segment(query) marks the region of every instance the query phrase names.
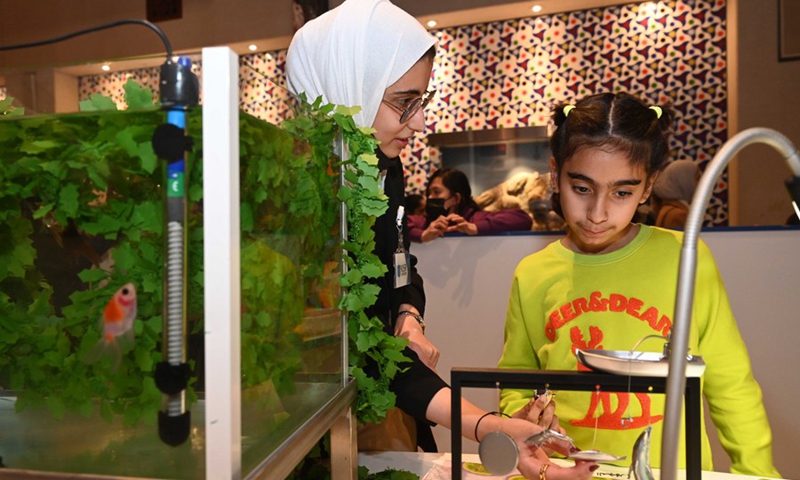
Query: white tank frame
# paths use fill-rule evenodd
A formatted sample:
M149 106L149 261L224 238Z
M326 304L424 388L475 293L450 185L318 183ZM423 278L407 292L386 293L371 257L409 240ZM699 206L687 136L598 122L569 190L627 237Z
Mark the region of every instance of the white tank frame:
M203 184L205 308L205 363L206 367L205 432L206 478L238 480L242 478L241 415L240 302L241 284L240 247L239 72L238 55L226 46L202 49L203 153ZM342 389L313 415L245 478L285 478L327 431L331 432L332 473L334 480L357 479L356 421L353 407L357 391L355 381L347 377L347 322L343 315ZM341 142L336 147L339 152L345 151Z

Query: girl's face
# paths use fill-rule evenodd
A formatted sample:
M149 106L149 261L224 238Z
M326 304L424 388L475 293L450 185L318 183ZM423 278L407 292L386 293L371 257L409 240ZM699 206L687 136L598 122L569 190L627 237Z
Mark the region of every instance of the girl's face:
M654 176L648 179L644 165L631 163L627 155L592 147L580 149L564 163L560 172L556 171L555 159L551 159L551 185L554 191L559 192L561 205L565 219L569 227L567 235L562 242L569 249L579 253L590 254L610 253L628 244L638 232L638 227L631 223L638 206L646 201L651 192Z
M432 69L432 61L428 58L422 58L398 80L387 88L372 126L376 131L373 136L381 142L379 148L389 158L397 157L413 135L417 132L422 132L425 128L425 120L423 108L419 110L404 123L399 122L401 114L398 109L386 104L386 102L404 110L411 101L425 94Z
M444 206L448 213L453 213L458 205L460 198L460 194L453 195L451 191L444 185L440 177L437 177L432 181L428 187L428 198L436 198L445 199Z

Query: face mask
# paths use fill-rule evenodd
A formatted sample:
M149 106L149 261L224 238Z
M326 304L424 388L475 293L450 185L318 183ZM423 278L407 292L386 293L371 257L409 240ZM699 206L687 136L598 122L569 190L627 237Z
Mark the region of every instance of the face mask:
M428 197L426 203L425 209L426 213L426 216L429 221L432 221L436 219L440 216L447 216L447 211L444 206L445 199L437 198L432 198Z

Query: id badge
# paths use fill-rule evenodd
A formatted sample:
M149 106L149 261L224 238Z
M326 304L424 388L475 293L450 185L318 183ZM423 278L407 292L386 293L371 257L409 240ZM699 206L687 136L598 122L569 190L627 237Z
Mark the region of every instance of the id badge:
M409 285L410 281L409 274L409 253L406 251L398 251L394 253L394 288L400 288Z

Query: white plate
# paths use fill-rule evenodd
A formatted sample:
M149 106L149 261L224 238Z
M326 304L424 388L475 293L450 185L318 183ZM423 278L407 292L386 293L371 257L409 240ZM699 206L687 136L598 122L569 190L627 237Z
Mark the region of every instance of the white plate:
M609 462L621 460L625 460L626 456L617 456L610 454L594 450L587 450L583 451L576 452L570 455L570 458L576 460L580 460L600 462Z
M619 375L664 377L668 376L669 362L661 359L662 355L658 352L636 352L613 350L581 350L576 350L578 361L589 368ZM686 377L700 377L704 372L705 364L701 356L689 356L686 373Z

